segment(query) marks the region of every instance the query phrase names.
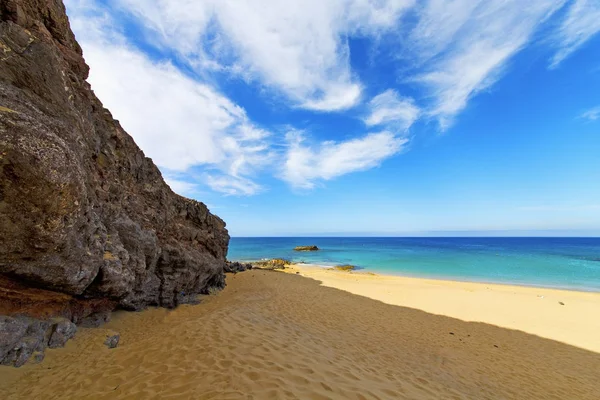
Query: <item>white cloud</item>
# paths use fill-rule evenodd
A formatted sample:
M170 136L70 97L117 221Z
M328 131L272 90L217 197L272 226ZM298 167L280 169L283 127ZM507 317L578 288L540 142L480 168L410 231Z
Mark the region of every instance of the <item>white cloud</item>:
M396 127L402 131L406 130L416 121L420 114L420 110L415 104L414 100L409 98L404 98L398 95L396 91L390 89L374 97L368 104L369 108L370 114L364 121L367 126L384 125L391 127Z
M591 121L595 121L599 119L600 119L600 106L597 106L586 111L581 114L580 118L587 119Z
M437 118L443 129L452 123L454 117L465 108L470 98L495 83L509 60L528 42L538 26L563 5L565 0L538 0L534 2L524 2L520 0L457 0L451 1L431 0L419 10L419 22L416 28L412 31L411 38L414 42L413 52L425 70L417 74L416 80L426 86L433 97L433 103L429 109L429 114Z
M143 53L127 44L124 38L112 29L111 19L106 15L89 16L96 10L85 7L86 3L70 1L69 10L73 27L84 50L85 59L91 66L89 81L97 95L132 136L148 156L161 168L180 175L196 165L218 172L219 178L208 177L204 182L215 190L235 195L237 187L240 194L253 194L261 187L251 181L252 176L263 168L271 157L269 132L258 128L249 120L244 110L211 87L190 78L169 62L160 63L152 61ZM175 191L189 192L193 188L192 184L181 179L168 182ZM226 186L222 182L228 180L245 183Z
M167 176L163 176L165 181L174 192L181 195L190 197L194 195L198 190L198 186L196 183L190 182Z
M66 0L71 21L91 69L90 81L101 100L163 171L170 171L169 184L177 191L187 193L198 192L198 182L220 193L250 195L264 190L255 177L284 164L280 177L298 188L312 188L319 182L376 166L406 146L406 131L422 116L435 118L445 130L475 95L491 87L504 73L512 57L531 42L538 28L568 0L423 0L181 0L107 0ZM379 133L367 133L353 140L308 144L300 133L289 134L285 151L275 147L276 137L250 120L245 110L218 90L214 82L223 77L222 72L258 85L277 108L279 100L288 100L284 105L322 112L344 111L365 102L354 114L371 130L376 126ZM395 36L398 45L379 49L384 56L395 55L398 82L411 84L410 91L381 88L382 92L368 101L370 78L362 82L351 64L349 39L362 38L370 45L388 43ZM600 3L589 0L572 0L554 40L559 48L552 62L555 66L600 30ZM138 23L146 41L172 62L159 62L131 43L119 31L124 11ZM600 115L594 108L581 116L593 120ZM197 79L182 71L191 69Z
M245 77L256 78L262 83L286 94L297 106L318 111L342 110L354 106L360 99L362 85L351 71L346 37L351 33L373 35L394 27L397 20L403 12L413 5L414 0L338 0L331 1L315 0L218 0L195 1L165 0L150 3L144 0L119 0L122 5L141 18L140 22L159 37L162 42L177 50L193 64L206 65L206 59L212 57L212 65L219 65L230 71L241 71Z
M234 177L226 175L215 176L209 175L206 179L208 185L215 191L228 195L246 195L248 196L256 194L262 190L262 187L249 179L241 177Z
M282 174L282 178L294 187L304 189L312 189L317 181L329 180L351 172L360 171L372 168L378 165L385 159L399 152L408 141L408 139L400 138L389 132L372 133L363 137L341 142L324 142L316 146L307 145L301 132L293 131L286 136L289 144Z
M556 40L558 49L551 61L550 68L558 67L557 66L593 36L600 31L600 1L596 0L574 0L565 17L561 24L556 36Z

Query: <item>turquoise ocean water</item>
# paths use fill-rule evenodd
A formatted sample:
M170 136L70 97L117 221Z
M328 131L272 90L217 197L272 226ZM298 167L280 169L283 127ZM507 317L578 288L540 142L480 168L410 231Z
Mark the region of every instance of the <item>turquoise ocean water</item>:
M268 258L285 258L297 262L322 265L352 264L371 272L408 276L547 287L600 292L600 238L380 238L336 238L328 237L304 238L231 238L228 256L229 260L252 261ZM294 252L293 248L299 245L316 245L322 250L315 252Z

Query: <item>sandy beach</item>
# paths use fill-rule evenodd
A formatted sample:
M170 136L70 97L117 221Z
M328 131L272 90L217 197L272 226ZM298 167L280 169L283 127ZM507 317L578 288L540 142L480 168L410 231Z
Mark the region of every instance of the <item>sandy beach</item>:
M519 330L600 353L600 318L590 318L600 313L600 293L505 285L427 279L375 274L358 271L345 272L327 268L299 264L285 270L286 272L295 273L318 280L325 286L340 289L389 304L413 308L436 314L457 318L465 321L482 322L502 327Z
M6 399L136 399L140 398L189 399L541 399L600 399L600 355L593 337L598 328L591 309L598 310L599 295L493 285L414 280L300 268L287 273L255 270L228 276L226 289L218 294L204 297L199 305L182 306L174 310L152 309L139 313L117 312L111 322L99 329L81 329L64 349L48 350L44 363L19 368L0 367L0 397ZM115 350L102 345L106 334L113 330L121 333L121 343ZM520 330L507 329L496 325L507 325ZM553 341L539 336L555 336Z

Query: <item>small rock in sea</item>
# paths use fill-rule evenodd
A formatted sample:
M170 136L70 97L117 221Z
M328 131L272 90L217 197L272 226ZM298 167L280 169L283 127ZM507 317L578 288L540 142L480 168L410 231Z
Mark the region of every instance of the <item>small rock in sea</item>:
M559 303L559 304L564 306L566 304L562 302L560 300Z
M310 246L298 246L294 248L294 251L318 251L319 249L316 245L312 245Z
M111 334L108 334L104 343L109 349L112 349L117 347L120 339L120 334L115 332Z

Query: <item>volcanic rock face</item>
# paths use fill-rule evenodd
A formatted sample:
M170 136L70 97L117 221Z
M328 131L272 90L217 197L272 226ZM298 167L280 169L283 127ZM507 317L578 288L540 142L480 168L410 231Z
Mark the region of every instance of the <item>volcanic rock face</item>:
M4 316L0 316L0 365L12 365L18 367L22 366L32 357L39 362L44 358L44 351L46 347L55 348L64 346L66 342L74 336L76 331L76 326L69 320L57 318L49 321L43 321L26 317L21 317L15 318Z
M210 213L205 205L174 194L164 181L157 167L143 153L96 97L86 81L88 70L68 22L64 6L60 0L0 0L0 314L34 314L37 302L47 305L41 317L64 316L72 320L90 317L92 321L102 320L106 310L117 306L135 311L149 305L172 307L214 287L223 287L225 260L229 238L224 221Z

